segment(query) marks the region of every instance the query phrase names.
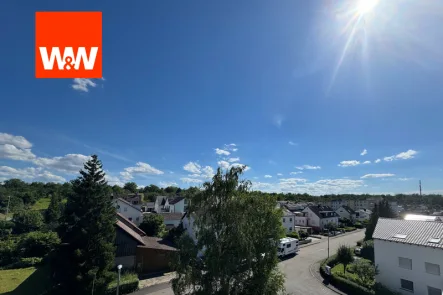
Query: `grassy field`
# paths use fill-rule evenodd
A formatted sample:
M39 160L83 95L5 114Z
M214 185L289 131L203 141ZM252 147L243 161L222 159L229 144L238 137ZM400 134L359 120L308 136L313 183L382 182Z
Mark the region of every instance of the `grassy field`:
M46 210L48 207L50 202L50 198L41 198L33 205L31 209L34 210Z
M338 264L332 268L332 272L333 274L337 274L343 276L344 268L343 264ZM346 278L351 279L349 280L357 281L357 276L353 273L349 272L350 266L352 265L348 264L346 270Z
M33 267L18 269L0 270L0 294L9 295L41 294L51 286L50 274L48 266L42 266L37 268Z

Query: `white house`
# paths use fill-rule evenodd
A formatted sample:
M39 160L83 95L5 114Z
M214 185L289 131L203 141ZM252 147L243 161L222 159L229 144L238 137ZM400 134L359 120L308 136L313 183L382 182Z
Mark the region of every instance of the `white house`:
M114 205L116 208L117 212L121 214L130 221L138 225L142 222L143 218L143 214L140 208L137 207L125 200L121 198L117 198L119 199L114 199Z
M358 222L359 221L369 220L372 213L372 211L367 209L358 209L360 210L356 210L355 214L355 218Z
M154 211L158 213L166 212L175 213L182 213L186 212L188 204L188 200L187 200L183 197L175 197L157 196L156 200L154 204Z
M308 222L307 213L305 212L294 212L294 226L308 227Z
M348 206L344 205L340 206L335 212L339 215L340 218L346 218L350 220L355 220L356 214L356 212Z
M395 291L405 294L414 294L441 295L443 288L443 282L441 274L441 269L443 266L443 223L412 220L408 220L379 218L376 228L373 235L374 243L375 265L378 265L379 273L376 277L376 281Z
M295 214L286 209L283 209L283 211L282 224L286 231L286 233L289 233L294 231L294 220Z
M323 230L326 225L330 223L334 224L338 226L339 222L339 216L331 207L318 205L316 206L309 206L304 209L305 215L307 218L307 226L313 227L316 230Z

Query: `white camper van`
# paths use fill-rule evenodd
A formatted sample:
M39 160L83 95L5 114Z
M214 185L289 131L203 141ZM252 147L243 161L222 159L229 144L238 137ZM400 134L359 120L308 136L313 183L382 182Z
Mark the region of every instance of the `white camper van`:
M299 243L298 239L292 238L282 238L281 240L280 238L280 243L278 247L278 257L282 257L286 256L290 254L294 254L299 251Z

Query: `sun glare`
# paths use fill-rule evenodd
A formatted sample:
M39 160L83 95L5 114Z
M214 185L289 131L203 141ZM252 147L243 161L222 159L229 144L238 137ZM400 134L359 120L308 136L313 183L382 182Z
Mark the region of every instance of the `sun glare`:
M376 5L377 5L378 1L379 0L359 0L359 2L357 6L357 9L360 15L363 15L373 10Z

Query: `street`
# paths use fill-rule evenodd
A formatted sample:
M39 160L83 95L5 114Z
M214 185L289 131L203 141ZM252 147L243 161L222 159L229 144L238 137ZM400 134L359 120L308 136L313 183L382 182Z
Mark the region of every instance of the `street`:
M327 257L328 253L328 239L324 236L320 243L302 248L295 257L292 257L279 263L279 267L284 273L286 277L285 285L287 294L291 294L315 295L319 294L326 295L335 295L337 294L327 288L312 275L310 270L310 266L318 261ZM364 231L359 231L354 233L330 238L330 255L333 255L341 244L346 244L353 247L357 241L363 239L364 235ZM162 284L137 291L132 295L173 295L173 294L170 284Z

